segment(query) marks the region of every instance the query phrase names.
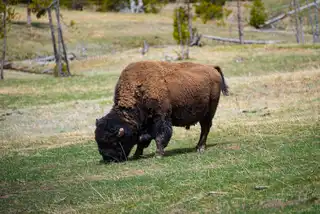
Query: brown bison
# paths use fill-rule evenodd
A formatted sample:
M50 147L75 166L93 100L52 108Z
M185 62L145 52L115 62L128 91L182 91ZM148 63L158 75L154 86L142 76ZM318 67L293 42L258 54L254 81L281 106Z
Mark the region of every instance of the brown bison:
M162 156L164 153L164 149L168 144L172 135L172 126L185 127L189 129L190 126L199 122L201 126L201 132L199 141L196 147L199 152L203 151L205 148L207 136L212 125L212 120L215 114L219 101L221 90L224 95L228 95L228 87L225 82L223 74L219 66L205 65L188 62L175 63L156 61L142 61L129 64L122 72L116 85L114 97L114 105L108 114L101 118L96 120L95 139L98 145L98 149L104 161L125 161L135 144L137 147L134 157L138 157L143 154L143 149L149 146L152 139L155 140L157 149L156 154Z

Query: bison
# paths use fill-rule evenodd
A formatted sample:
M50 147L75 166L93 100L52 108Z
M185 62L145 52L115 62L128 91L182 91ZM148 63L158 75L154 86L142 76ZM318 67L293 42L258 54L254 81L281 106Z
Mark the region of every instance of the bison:
M101 118L96 120L95 139L98 146L98 150L104 161L108 162L113 161L118 162L127 160L130 152L136 144L137 148L134 157L137 158L143 154L143 149L149 146L150 142L154 139L156 143L156 155L160 157L164 155L164 149L168 144L172 135L172 126L183 127L187 129L191 126L199 122L201 126L201 131L200 138L196 147L198 152L204 151L206 144L207 136L212 125L212 120L214 116L218 105L221 91L224 95L228 95L228 87L225 81L224 76L219 66L196 64L198 63L185 62L177 63L158 61L142 61L132 63L125 67L119 78L115 88L114 103L110 112Z

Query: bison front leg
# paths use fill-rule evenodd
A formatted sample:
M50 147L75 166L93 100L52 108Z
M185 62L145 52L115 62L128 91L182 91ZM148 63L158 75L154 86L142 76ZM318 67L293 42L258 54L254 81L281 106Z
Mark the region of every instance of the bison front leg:
M154 127L155 129L155 139L157 148L156 152L156 156L161 157L164 155L164 149L168 144L172 136L172 124L170 121L161 119L156 122Z
M137 159L141 156L143 155L143 150L149 146L152 140L152 136L149 134L144 134L139 137L139 143L138 143L136 151L133 157L136 159Z

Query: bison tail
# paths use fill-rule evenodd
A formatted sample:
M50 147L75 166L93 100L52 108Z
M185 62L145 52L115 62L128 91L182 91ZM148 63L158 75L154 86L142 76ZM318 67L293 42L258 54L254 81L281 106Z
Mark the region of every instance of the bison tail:
M229 90L228 90L229 88L227 84L226 83L224 76L220 67L218 66L214 66L215 70L216 68L217 70L221 76L222 80L221 84L221 88L223 95L228 96L229 94Z

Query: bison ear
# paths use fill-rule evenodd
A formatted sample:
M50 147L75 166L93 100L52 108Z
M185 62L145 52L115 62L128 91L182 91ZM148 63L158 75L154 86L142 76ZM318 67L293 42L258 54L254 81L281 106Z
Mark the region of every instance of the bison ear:
M122 137L124 134L124 128L120 128L118 133L118 137Z

